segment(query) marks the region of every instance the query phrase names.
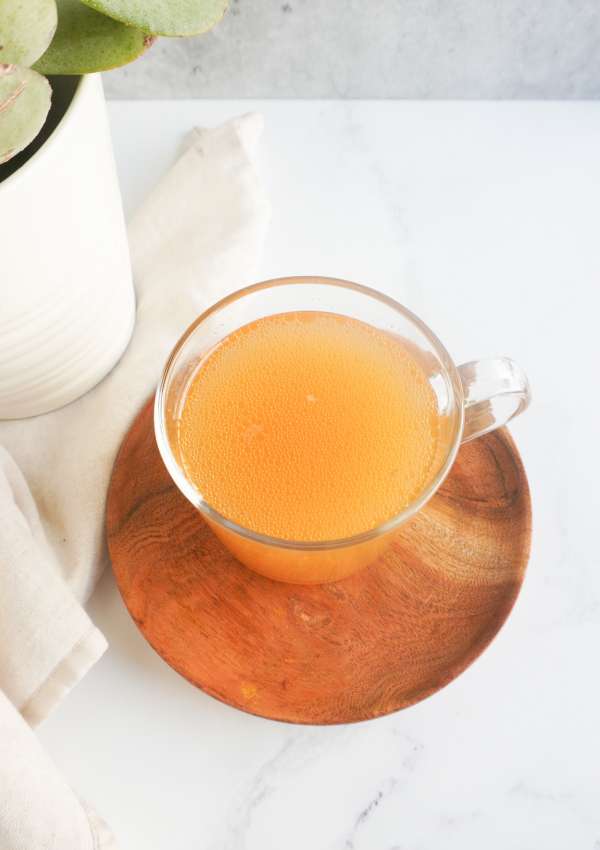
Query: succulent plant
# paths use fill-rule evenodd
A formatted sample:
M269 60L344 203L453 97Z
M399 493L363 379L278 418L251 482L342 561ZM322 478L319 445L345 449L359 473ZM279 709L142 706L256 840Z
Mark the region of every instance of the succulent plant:
M149 48L158 36L186 36L204 32L216 24L224 14L228 0L0 0L0 163L8 160L26 147L37 135L46 120L51 101L51 88L44 75L76 75L111 69L132 61Z

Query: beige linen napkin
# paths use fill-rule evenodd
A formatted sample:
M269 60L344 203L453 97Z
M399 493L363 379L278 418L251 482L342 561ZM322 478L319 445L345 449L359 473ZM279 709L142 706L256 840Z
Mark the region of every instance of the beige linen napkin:
M262 118L252 113L213 130L193 130L184 153L151 194L130 224L129 237L138 304L136 326L130 346L118 365L92 392L65 408L34 419L0 422L0 567L0 850L97 850L111 845L108 833L92 823L73 794L55 773L23 718L33 725L43 719L104 651L107 643L80 606L89 596L106 561L103 537L103 518L106 492L115 455L130 422L155 386L167 354L183 330L209 303L254 280L268 224L269 207L252 162L262 130Z

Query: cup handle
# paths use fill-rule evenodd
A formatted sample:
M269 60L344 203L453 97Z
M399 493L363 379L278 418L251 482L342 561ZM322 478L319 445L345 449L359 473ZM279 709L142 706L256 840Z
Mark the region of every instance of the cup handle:
M526 375L516 363L508 358L493 358L468 362L458 367L458 372L463 386L465 419L462 442L467 442L504 425L527 408L531 399L530 386Z

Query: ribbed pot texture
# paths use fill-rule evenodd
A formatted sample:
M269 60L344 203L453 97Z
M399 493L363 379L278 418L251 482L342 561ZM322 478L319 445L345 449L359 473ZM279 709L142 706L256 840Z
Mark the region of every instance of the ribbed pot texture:
M83 76L64 116L48 140L22 167L0 184L0 219L2 223L2 269L0 280L0 420L38 415L70 403L98 383L112 368L125 350L134 327L135 303L125 226L100 75Z

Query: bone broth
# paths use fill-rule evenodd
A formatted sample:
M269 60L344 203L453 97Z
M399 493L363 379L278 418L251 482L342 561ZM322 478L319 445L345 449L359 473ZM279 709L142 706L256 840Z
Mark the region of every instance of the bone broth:
M374 528L401 512L422 492L437 470L442 432L436 397L423 365L413 349L399 338L353 318L325 312L292 312L268 316L239 328L204 355L189 380L171 441L187 477L208 504L224 517L252 531L287 540L311 542L346 538Z

